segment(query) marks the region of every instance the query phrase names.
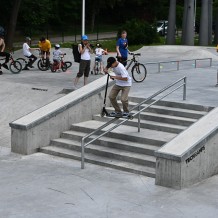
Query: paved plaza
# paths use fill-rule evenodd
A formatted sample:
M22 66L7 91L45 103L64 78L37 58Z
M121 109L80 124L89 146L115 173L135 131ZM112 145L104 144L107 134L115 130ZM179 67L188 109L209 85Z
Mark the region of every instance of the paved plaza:
M73 81L78 71L78 64L73 62L72 67L65 72L55 73L48 71L40 71L36 68L16 74L12 74L5 69L0 77L0 100L1 104L0 111L0 128L1 132L0 139L0 218L87 218L154 218L168 218L187 217L212 218L218 215L218 175L185 189L179 191L163 187L155 186L153 178L133 174L90 164L86 164L86 169L80 170L80 161L68 160L39 153L27 156L18 155L10 152L10 131L9 123L66 94L62 90L75 89ZM169 84L185 76L187 77L187 98L184 102L216 107L218 103L217 71L218 67L218 58L215 48L184 46L146 46L139 50L141 53L140 62L145 63L175 60L181 62L181 70L177 71L174 63L160 63L161 72L157 71L156 65L147 65L148 73L146 80L141 83L134 82L130 92L131 96L148 97ZM182 89L167 97L167 100L182 101ZM192 62L182 62L182 60L199 59L212 58L212 66L209 67L209 60L199 60L196 69ZM72 49L62 49L67 53L66 60L73 61ZM89 83L95 80L105 75L90 75ZM22 57L21 51L16 51L14 57ZM77 88L83 87L83 81L81 77ZM103 58L105 63L108 56L115 56L114 52ZM93 54L92 63L94 58Z

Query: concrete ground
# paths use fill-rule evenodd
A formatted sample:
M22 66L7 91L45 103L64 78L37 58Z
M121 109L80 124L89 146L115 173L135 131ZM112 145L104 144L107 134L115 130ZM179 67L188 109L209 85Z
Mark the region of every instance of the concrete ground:
M0 217L7 218L60 218L94 218L123 218L141 218L153 217L157 218L192 217L216 217L218 212L218 175L193 186L179 191L154 185L154 179L98 166L87 164L85 170L80 170L80 161L68 160L39 153L28 156L18 155L10 152L10 129L8 123L64 95L61 91L67 88L74 88L72 81L78 70L78 64L74 62L72 66L66 73L52 73L48 71L43 72L35 68L28 71L23 71L19 74L12 74L4 69L4 74L0 78L0 100L1 104L0 111L0 128L1 132L0 139ZM146 80L142 83L134 82L130 94L133 96L148 97L157 91L182 77L187 75L187 103L191 103L212 106L217 106L217 60L216 52L213 48L177 46L158 46L156 47L143 47L140 51L142 55L139 60L143 63L154 61L178 60L200 58L213 58L213 66L208 69L206 61L199 62L199 68L195 69L191 64L184 63L184 69L179 71L171 70L172 63L163 65L159 74L153 69L149 70ZM167 100L182 101L182 91L179 90L167 98ZM72 49L63 49L67 54L66 59L73 61ZM90 82L104 75L90 75L89 82ZM22 56L21 51L15 53L16 58ZM83 85L81 78L78 88ZM48 91L40 91L41 88Z

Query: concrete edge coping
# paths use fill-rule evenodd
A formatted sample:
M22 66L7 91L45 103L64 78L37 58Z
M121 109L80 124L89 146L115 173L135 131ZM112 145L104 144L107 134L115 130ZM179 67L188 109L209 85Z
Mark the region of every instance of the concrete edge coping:
M107 76L104 76L68 94L45 105L40 108L33 111L26 115L25 115L18 119L9 123L9 126L16 129L21 129L25 130L30 129L51 118L71 107L88 98L93 95L98 93L103 90L106 84ZM114 82L115 81L109 81L109 86L111 86ZM102 104L103 106L103 101Z
M218 131L218 108L215 108L212 110L206 115L193 124L187 129L182 132L169 142L163 145L159 150L155 151L155 156L158 157L166 159L173 160L180 162L183 161L193 153L205 145L207 141L215 135Z

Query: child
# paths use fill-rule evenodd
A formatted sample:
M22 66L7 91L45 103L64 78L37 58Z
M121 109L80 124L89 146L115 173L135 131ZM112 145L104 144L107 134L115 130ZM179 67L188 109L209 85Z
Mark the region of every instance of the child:
M53 52L53 61L56 62L57 62L58 66L58 71L61 71L61 55L62 55L66 54L64 53L59 49L60 47L60 45L58 44L55 45L55 50Z
M82 43L78 45L78 49L81 55L81 58L79 68L79 72L77 74L76 78L74 80L74 85L76 89L77 83L78 83L80 78L84 75L84 84L85 86L88 82L89 72L90 72L91 58L90 54L93 53L90 43L89 43L87 35L82 35L81 42Z
M107 60L107 65L105 69L104 70L105 73L108 73L108 69L112 67L114 74L115 72L115 76L110 76L110 78L115 80L115 84L112 88L109 95L109 100L110 98L111 103L115 110L114 112L110 113L110 116L119 117L126 117L129 115L128 100L128 96L130 89L132 85L132 79L129 75L128 72L124 66L124 65L119 62L113 57L109 57ZM120 91L121 91L121 100L123 108L123 114L117 102L117 97Z
M96 73L97 75L96 71L95 66L96 68L96 62L97 60L100 64L100 73L104 74L103 72L103 68L102 55L107 54L107 53L108 52L103 49L102 48L101 44L97 43L96 46L95 52L96 56L95 55L95 60L94 64L93 69L91 72L92 75L94 70L95 75Z
M31 53L31 50L38 50L38 48L30 48L31 40L31 38L30 37L26 37L26 41L27 42L23 43L23 55L29 59L28 63L27 64L24 69L25 70L29 70L29 68L27 67L33 68L33 65L34 63L37 59L37 57Z
M118 61L124 65L125 66L127 65L128 53L129 52L128 49L128 41L126 37L127 37L127 33L124 29L121 34L121 37L117 40L116 45L116 49L117 53Z

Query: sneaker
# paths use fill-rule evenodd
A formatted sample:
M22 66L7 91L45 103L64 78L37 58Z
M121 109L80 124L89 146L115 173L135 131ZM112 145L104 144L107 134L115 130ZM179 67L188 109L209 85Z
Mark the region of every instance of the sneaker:
M128 117L129 116L129 112L123 112L122 116L123 114L123 117Z
M109 115L109 116L116 117L122 117L122 112L111 112Z
M29 66L28 67L33 68L35 67L31 65L27 65Z
M2 64L2 65L5 69L9 70L9 69L6 63Z
M93 74L93 71L91 71L91 74Z
M26 67L22 70L30 70L28 69L30 68Z
M4 74L2 73L4 72L0 71L0 75Z

